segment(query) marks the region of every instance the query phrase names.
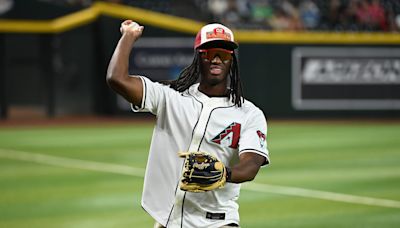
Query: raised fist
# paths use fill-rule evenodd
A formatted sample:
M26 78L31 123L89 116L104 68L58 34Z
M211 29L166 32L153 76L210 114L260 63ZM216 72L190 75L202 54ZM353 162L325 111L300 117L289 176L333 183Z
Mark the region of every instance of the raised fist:
M134 22L131 20L124 20L126 21L122 22L120 29L120 31L122 35L127 34L125 35L130 35L136 40L140 37L144 28L144 26L140 26L138 23Z

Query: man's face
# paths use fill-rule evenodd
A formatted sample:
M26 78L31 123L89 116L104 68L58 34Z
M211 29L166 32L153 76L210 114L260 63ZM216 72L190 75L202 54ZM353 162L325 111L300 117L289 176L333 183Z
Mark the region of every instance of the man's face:
M227 84L227 76L230 70L232 62L232 57L233 51L225 49L219 48L208 48L206 49L200 49L198 50L200 57L200 69L202 77L201 78L201 83L204 83L213 86L223 83Z

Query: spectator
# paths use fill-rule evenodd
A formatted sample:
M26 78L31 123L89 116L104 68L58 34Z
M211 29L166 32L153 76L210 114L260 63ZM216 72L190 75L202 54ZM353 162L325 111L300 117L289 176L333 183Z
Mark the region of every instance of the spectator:
M358 24L362 30L387 30L386 19L384 9L380 5L379 0L370 1L368 0L354 0L355 4L350 5L349 8L355 17Z
M14 6L14 1L12 0L0 0L0 15L7 13L11 8L12 10L13 4Z
M306 29L315 29L319 25L320 19L320 11L317 5L311 0L303 0L300 4L299 10L301 19L303 24Z
M368 5L367 10L370 17L370 21L369 22L371 27L372 27L376 30L381 30L385 31L389 29L388 28L387 21L385 15L385 11L381 4L379 0L372 0L370 4Z
M240 23L241 19L239 14L237 5L236 4L236 0L227 0L227 7L222 20L223 23L229 25L230 27L234 27L234 25Z
M299 12L297 8L289 1L287 0L283 0L282 2L281 0L281 4L280 6L286 13L288 15L294 18L298 19L299 17Z
M253 1L251 4L251 17L254 22L261 23L265 23L270 19L272 18L274 11L273 13L273 9L270 4L269 1Z
M327 30L336 27L339 22L339 17L341 9L343 6L340 1L341 0L330 0L328 4L327 4L325 8L323 8L321 23L321 28Z
M275 30L290 30L291 28L291 24L290 19L286 12L285 11L281 9L277 9L274 14L270 19L269 21L269 25Z
M396 15L395 19L394 22L395 20L396 29L399 30L400 30L400 14L398 14L399 15Z
M399 8L396 6L400 6L400 4L396 2L394 2L390 0L385 0L381 1L381 3L382 7L385 9L387 28L388 26L388 31L398 31L399 28L397 27L396 22L396 17L397 13L396 8Z
M251 14L251 6L249 1L247 0L236 0L237 9L240 16L245 22L249 22Z
M304 28L302 21L300 17L300 13L298 7L288 0L284 0L282 3L282 7L284 11L288 14L290 18L289 18L292 25L292 29L290 30L303 30Z
M367 0L354 0L350 2L352 3L349 7L350 12L356 16L357 22L361 25L368 25L369 23L370 18L368 10L368 4Z
M286 11L281 8L280 8L276 10L274 15L273 16L269 21L270 26L275 30L288 30L292 31L299 30L302 28L299 25L298 21L293 17L286 12L288 11Z
M325 11L322 12L321 17L320 28L327 30L334 30L338 31L349 30L358 30L357 26L355 22L355 17L353 11L349 9L349 5L345 4L342 0L331 0L328 5Z
M219 21L221 21L222 20L224 15L228 8L228 4L227 0L208 0L208 8L209 10L212 14L214 18L214 20Z

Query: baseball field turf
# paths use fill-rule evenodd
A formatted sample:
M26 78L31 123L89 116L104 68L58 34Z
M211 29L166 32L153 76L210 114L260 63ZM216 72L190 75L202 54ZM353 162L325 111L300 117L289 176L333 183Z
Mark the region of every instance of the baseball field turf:
M245 228L260 227L400 227L400 122L346 121L270 121L267 136L272 163L269 167L263 168L253 182L243 185L240 198L241 226ZM140 202L146 158L152 133L152 123L129 122L124 124L78 124L26 127L0 127L0 228L38 227L42 228L53 227L93 228L120 227L152 227L153 219L141 209Z

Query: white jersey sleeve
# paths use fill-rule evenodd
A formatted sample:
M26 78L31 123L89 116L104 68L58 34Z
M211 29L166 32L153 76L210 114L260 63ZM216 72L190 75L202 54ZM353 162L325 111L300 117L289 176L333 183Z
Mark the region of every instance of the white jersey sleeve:
M256 153L265 157L266 161L263 165L269 164L270 160L269 157L269 153L267 147L267 142L266 138L267 130L267 124L266 119L262 111L258 108L250 113L242 130L241 135L239 142L239 154L246 152L251 152Z
M165 100L168 96L168 93L171 93L172 90L169 86L154 82L147 78L142 76L140 76L141 81L142 79L143 88L143 92L142 101L140 107L135 105L131 104L131 107L132 111L137 112L149 112L155 115L157 115L159 110L165 106Z

